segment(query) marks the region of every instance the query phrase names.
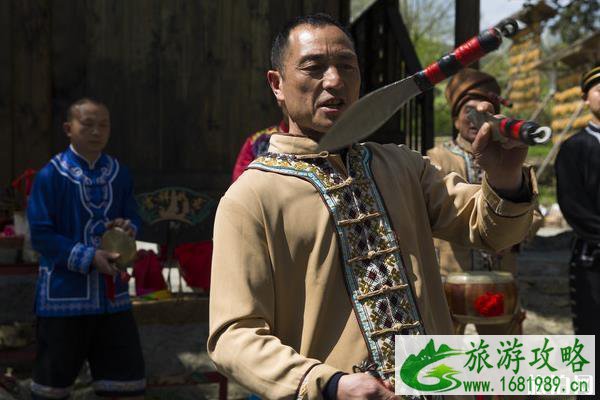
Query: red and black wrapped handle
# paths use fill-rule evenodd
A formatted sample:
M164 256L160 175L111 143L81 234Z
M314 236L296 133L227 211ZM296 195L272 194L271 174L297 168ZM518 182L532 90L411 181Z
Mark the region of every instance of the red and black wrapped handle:
M501 118L498 124L498 129L501 135L512 139L517 140L529 145L533 145L546 143L551 138L551 131L549 127L544 127L532 121L507 118Z
M481 33L460 46L453 51L441 57L438 61L431 64L423 70L415 74L417 84L422 91L428 90L438 83L453 75L461 69L480 59L486 54L499 48L502 41L502 36L511 37L518 31L518 27L517 22L513 19L505 19L495 26Z
M550 128L546 126L541 126L535 122L531 121L515 119L507 117L495 116L490 113L478 111L473 107L468 106L467 111L467 117L478 130L486 122L490 123L493 134L520 141L528 145L544 144L551 138L552 132Z

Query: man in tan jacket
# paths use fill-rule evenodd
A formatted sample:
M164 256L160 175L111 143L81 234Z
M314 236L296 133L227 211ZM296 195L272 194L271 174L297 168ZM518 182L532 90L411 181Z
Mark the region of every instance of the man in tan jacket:
M437 146L427 152L431 162L439 168L443 175L456 173L469 183L478 184L482 182L484 171L480 166L473 151L473 143L477 136L477 129L467 117L468 107L485 107L499 114L500 108L500 87L495 78L488 74L474 69L467 68L458 72L449 82L444 93L451 108L451 115L458 134L454 139ZM436 238L434 243L443 275L456 272L479 270L507 271L516 276L519 244L498 252L491 252ZM489 325L475 325L479 334L519 334L521 329L522 312L518 311L513 321L505 324ZM533 223L528 235L534 235L544 220L537 208L534 212ZM465 325L456 323L457 334L464 332Z
M270 399L393 399L394 334L452 334L452 327L433 246L432 235L492 250L508 248L522 239L530 226L535 189L529 170L522 169L526 148L492 142L488 126L481 129L473 146L487 174L481 185L471 185L455 174L444 177L425 158L403 146L374 144L355 145L338 153L316 152L317 142L351 104L359 98L360 72L351 36L332 18L319 14L294 20L275 39L272 51L272 69L266 74L276 99L286 105L289 115L289 134L272 134L269 152L253 162L221 199L215 222L210 308L209 354L219 370L261 396Z

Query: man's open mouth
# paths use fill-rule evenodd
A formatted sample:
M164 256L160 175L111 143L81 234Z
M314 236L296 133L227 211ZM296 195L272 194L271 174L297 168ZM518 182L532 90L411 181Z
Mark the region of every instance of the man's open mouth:
M319 103L318 107L323 108L325 108L334 110L338 110L342 108L344 106L345 102L341 99L334 98L334 99L327 100L320 103Z

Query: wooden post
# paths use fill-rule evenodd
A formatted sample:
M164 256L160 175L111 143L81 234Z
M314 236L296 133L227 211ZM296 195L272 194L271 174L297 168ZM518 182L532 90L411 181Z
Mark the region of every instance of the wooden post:
M456 0L455 5L455 47L459 46L463 43L479 33L480 29L479 25L480 13L480 0ZM479 67L479 63L475 62L469 66L478 70Z
M11 2L3 0L0 4L0 188L7 187L14 176L13 159L12 106L12 52L11 17Z

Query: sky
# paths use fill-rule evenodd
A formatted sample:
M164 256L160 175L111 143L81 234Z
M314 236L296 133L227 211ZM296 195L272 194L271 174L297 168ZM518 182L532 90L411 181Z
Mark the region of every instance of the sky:
M480 28L481 30L494 25L502 19L511 15L521 9L526 0L480 0ZM352 14L355 18L375 0L366 1L364 0L351 0L352 10Z
M525 0L480 0L480 26L481 30L494 25L502 19L511 15L520 10L525 2Z

